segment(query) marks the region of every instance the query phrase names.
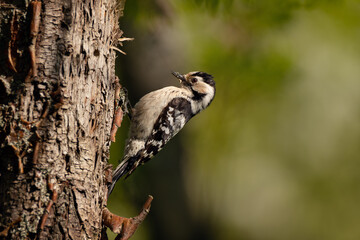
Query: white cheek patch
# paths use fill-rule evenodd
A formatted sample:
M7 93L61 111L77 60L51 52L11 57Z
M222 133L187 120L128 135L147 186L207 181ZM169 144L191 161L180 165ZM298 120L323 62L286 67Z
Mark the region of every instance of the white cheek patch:
M214 88L204 83L203 84L195 86L193 86L193 90L199 92L197 93L205 94L201 100L202 101L192 101L191 104L192 112L196 114L206 108L210 103L214 97L215 92Z
M197 82L199 83L194 84L192 88L193 88L193 90L201 94L207 94L209 91L209 89L208 85L202 82Z
M208 106L214 97L215 91L214 93L214 88L210 87L211 86L206 85L207 89L206 91L207 93L203 100L203 102L204 108Z

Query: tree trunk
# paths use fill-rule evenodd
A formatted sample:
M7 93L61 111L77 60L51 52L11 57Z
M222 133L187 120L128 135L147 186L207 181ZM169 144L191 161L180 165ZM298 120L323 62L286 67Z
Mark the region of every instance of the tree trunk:
M0 159L0 235L9 239L100 239L102 225L102 210L107 201L107 175L111 128L114 111L115 89L118 84L115 74L115 53L110 47L116 45L121 32L118 27L118 13L115 0L73 0L55 1L45 0L37 2L9 0L0 4Z

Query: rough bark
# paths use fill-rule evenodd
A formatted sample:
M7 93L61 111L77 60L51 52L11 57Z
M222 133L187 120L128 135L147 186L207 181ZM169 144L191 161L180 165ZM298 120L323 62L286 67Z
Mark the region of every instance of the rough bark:
M115 53L110 47L115 45L120 33L118 26L118 13L115 0L66 0L62 1L46 0L39 3L9 0L0 4L0 179L0 235L9 239L100 239L102 225L101 214L106 201L107 187L106 189L111 126L114 112L114 98L115 88L118 84L115 74ZM39 15L33 9L41 3ZM36 28L37 20L39 24L38 34Z

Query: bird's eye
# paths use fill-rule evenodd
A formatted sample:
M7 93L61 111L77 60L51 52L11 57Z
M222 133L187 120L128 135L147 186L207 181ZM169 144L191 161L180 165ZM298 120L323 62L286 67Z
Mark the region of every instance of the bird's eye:
M199 80L196 78L192 78L191 81L193 83L195 83Z

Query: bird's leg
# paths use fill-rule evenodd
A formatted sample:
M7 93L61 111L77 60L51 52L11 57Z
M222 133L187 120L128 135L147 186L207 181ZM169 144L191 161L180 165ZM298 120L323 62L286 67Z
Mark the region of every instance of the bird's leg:
M120 105L124 112L124 113L128 115L128 116L131 121L132 115L132 106L130 101L128 97L128 90L124 87L122 87L120 92L119 107Z

